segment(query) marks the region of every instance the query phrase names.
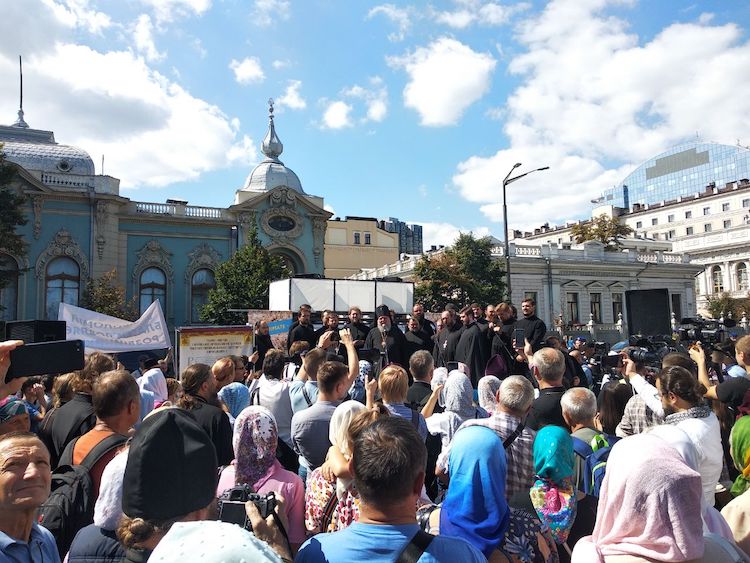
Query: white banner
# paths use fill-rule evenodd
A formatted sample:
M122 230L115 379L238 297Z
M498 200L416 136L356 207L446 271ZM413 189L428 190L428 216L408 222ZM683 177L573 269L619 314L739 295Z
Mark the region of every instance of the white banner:
M170 348L171 344L166 323L158 300L155 300L147 309L139 319L133 322L106 315L60 302L58 320L66 321L67 340L79 339L84 340L87 353L96 351L109 353Z

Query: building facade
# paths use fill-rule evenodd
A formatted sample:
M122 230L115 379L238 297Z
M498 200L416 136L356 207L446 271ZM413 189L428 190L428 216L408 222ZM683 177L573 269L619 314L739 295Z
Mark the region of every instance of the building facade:
M630 209L637 204L645 205L674 200L680 197L690 197L705 186L720 187L732 182L744 179L750 179L750 149L739 145L733 146L707 142L694 141L686 144L679 145L643 163L625 178L620 185L604 191L601 197L595 202L625 209Z
M382 266L396 261L399 257L399 235L381 228L378 221L374 218L348 216L343 219L336 218L328 220L325 238L325 278L345 278L357 273L362 269Z
M380 228L389 232L398 234L399 240L399 254L410 254L417 255L423 253L423 230L421 225L413 224L408 224L392 216L387 220L380 220Z
M13 282L0 292L0 319L56 319L59 302L78 305L88 280L115 269L119 283L126 288L128 298L135 298L141 311L158 299L171 328L200 322L198 312L215 283L215 269L245 243L248 231L254 227L262 244L285 261L293 273L324 274L326 222L332 215L324 209L323 198L305 193L297 175L278 159L284 149L275 129L271 105L268 130L261 147L265 159L252 170L230 206L223 208L192 206L183 201L169 200L165 203L138 202L119 195L119 179L96 174L91 157L82 149L56 143L53 132L29 128L19 110L19 119L12 126L0 126L0 139L7 162L16 170L10 186L27 199L24 211L29 223L17 230L29 245L26 257L4 256L3 267L13 272Z

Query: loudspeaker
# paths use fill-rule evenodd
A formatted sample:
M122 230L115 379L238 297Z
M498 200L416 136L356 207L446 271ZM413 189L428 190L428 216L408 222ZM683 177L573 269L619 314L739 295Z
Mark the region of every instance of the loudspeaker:
M26 321L10 321L6 323L6 339L11 340L22 340L26 343L53 341L66 339L66 321L60 321L24 320Z
M670 320L671 311L669 301L669 294L667 289L651 289L649 290L633 290L625 292L625 297L629 335L657 336L668 335L672 332Z

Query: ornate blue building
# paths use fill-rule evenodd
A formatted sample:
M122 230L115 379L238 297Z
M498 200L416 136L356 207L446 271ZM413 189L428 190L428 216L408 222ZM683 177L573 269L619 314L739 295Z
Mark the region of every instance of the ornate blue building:
M276 133L271 104L268 130L261 147L266 158L251 171L242 188L237 190L234 203L226 208L197 207L175 199L162 203L138 202L119 195L119 179L96 173L91 157L80 148L56 143L53 132L29 128L20 109L15 124L0 127L0 142L7 161L13 164L16 173L10 186L26 198L27 224L19 229L28 245L27 257L3 256L2 267L14 271L14 282L0 292L0 320L31 319L56 319L59 302L78 304L87 281L114 269L129 298L136 297L142 311L158 298L170 327L199 323L198 312L215 282L214 269L243 245L250 227L255 226L260 239L272 254L282 257L294 273L323 273L325 226L331 214L324 210L323 198L306 194L297 175L279 160L284 147Z

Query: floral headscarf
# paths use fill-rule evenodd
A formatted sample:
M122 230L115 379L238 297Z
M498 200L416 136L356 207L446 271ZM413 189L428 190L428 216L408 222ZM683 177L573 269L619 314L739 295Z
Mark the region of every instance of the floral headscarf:
M488 375L481 378L478 382L478 398L479 406L489 413L496 411L496 394L501 384L500 379L493 375Z
M272 413L263 406L251 406L244 409L236 418L233 440L236 464L235 475L235 484L248 484L255 489L255 485L271 468L276 460L275 456L278 440L277 423Z
M533 446L535 481L530 490L531 501L541 521L548 526L556 543L561 544L565 543L576 516L576 493L573 481L575 459L572 438L566 430L558 426L546 426L537 433Z
M730 439L732 457L735 465L740 474L734 482L731 491L734 496L738 496L746 491L750 486L750 416L746 415L738 418L732 429Z

